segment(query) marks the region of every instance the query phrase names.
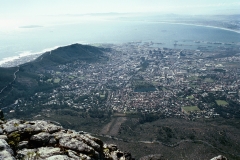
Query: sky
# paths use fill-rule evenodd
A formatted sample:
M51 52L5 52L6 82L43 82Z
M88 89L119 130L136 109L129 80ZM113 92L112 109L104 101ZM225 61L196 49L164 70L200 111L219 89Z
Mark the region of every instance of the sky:
M124 13L154 13L173 14L196 15L202 15L206 14L210 15L223 14L240 14L240 0L26 0L22 1L18 0L0 0L0 27L3 26L7 27L17 25L30 24L46 20L51 16L60 17L64 15L75 15L93 13L107 13L111 12Z

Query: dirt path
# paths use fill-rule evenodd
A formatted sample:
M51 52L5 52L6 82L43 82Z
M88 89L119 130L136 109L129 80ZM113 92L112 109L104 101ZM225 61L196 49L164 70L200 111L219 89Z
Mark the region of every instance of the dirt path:
M104 134L104 135L108 134L109 131L111 126L112 126L112 124L115 119L112 119L111 122L110 122L103 127L100 133L100 134Z
M104 126L100 133L101 134L115 136L118 134L121 124L125 122L127 119L126 117L115 117L117 118L113 118L108 124Z

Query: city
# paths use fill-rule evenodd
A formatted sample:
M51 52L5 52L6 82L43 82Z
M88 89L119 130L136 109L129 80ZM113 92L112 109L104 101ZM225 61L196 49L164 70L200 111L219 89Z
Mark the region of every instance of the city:
M186 50L152 47L154 42L145 43L139 42L131 42L124 44L102 44L102 48L110 48L110 51L105 52L108 58L106 62L99 62L89 63L82 61L77 61L63 65L59 65L55 70L45 70L45 73L39 74L39 82L44 83L60 85L49 92L38 92L30 98L19 98L12 106L14 109L9 112L15 112L15 108L23 113L28 108L24 106L36 107L40 105L43 106L60 106L64 105L69 107L88 112L94 109L100 112L106 112L130 114L145 113L155 113L165 118L170 117L182 118L192 120L198 118L213 118L221 116L225 118L233 118L239 115L239 109L232 109L240 104L239 91L239 76L240 72L239 65L239 48L227 45L218 47L218 49L211 52L207 52L200 50ZM51 107L47 111L40 114L47 114L51 111ZM52 78L47 79L46 74L51 74Z

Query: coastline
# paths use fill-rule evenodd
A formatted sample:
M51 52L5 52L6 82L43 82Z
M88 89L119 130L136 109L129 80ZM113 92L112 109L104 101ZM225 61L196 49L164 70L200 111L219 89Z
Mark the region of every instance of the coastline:
M79 44L88 44L86 43L77 42L75 43L71 43L66 45L62 45L49 48L44 49L41 51L33 53L29 51L26 51L21 53L17 56L15 56L3 58L3 60L0 60L0 67L12 67L20 65L24 63L26 63L30 61L32 61L41 55L47 52L53 51L54 50L60 47L62 47L69 46L69 45L78 43Z
M71 44L67 44L53 47L44 49L41 51L33 53L34 52L29 51L21 52L19 55L10 57L2 58L4 59L0 60L0 67L8 67L17 66L23 63L25 63L33 60L42 54L46 52L48 52L56 49L60 47L69 46L67 45L76 44L74 43L69 43ZM201 27L217 29L234 32L235 33L240 34L240 31L235 30L221 27L212 26L208 25L204 25L191 23L187 23L164 21L149 21L146 23L160 23L178 25L183 25ZM88 44L90 43L82 42L77 42L75 43L84 44Z
M187 25L201 27L211 28L224 30L234 32L240 34L240 31L226 28L214 26L208 25L204 25L191 23L187 23L173 22L161 21L157 22L159 23L174 24Z
M23 52L16 56L8 57L4 58L1 60L0 61L0 67L9 67L14 66L9 64L10 63L20 63L24 60L21 60L22 59L27 59L25 60L24 61L24 62L21 63L23 63L25 63L29 60L33 60L37 57L46 52L48 52L58 48L59 47L61 46L55 46L55 47L43 49L42 51L36 52L35 53L28 51ZM16 64L15 66L16 66L20 64ZM20 62L18 62L19 60Z

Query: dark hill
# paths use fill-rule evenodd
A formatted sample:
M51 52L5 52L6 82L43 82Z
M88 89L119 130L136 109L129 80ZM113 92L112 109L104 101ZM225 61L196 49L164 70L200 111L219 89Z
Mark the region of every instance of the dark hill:
M46 92L54 88L58 87L58 84L53 84L43 83L39 80L41 80L43 76L45 79L49 79L53 78L51 74L48 74L44 71L49 70L56 70L58 65L62 65L73 62L77 60L83 61L89 63L99 62L104 61L108 59L104 52L107 49L86 45L77 44L73 44L68 46L60 47L50 52L47 52L43 54L34 61L23 64L18 67L8 68L0 68L0 92L5 86L4 92L0 93L0 106L7 106L13 103L17 99L23 97L27 97L33 93L42 91ZM10 95L12 96L5 96Z
M10 68L0 68L0 93L2 89L12 81L14 80L14 72L16 72L17 68L18 67L14 67Z
M48 69L55 66L72 62L77 60L81 60L89 62L93 62L97 61L106 60L107 58L104 54L103 52L105 49L87 45L75 44L71 45L57 48L57 49L45 53L39 57L34 61L21 65L21 69L35 72L37 70L44 69Z

